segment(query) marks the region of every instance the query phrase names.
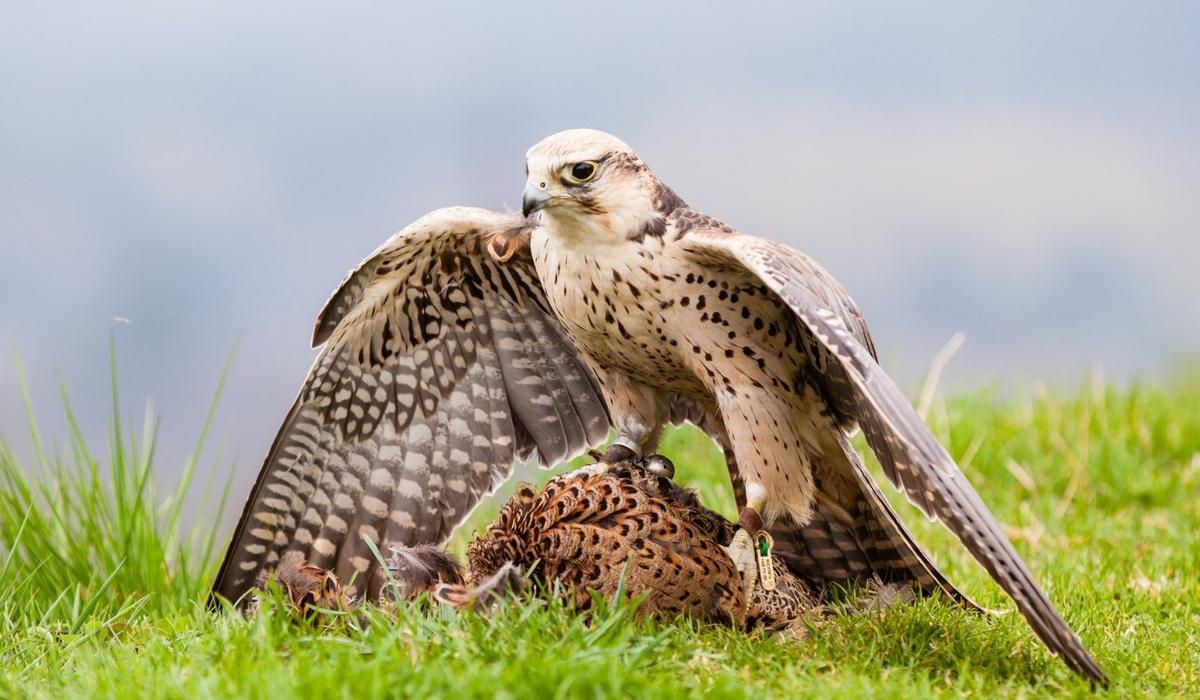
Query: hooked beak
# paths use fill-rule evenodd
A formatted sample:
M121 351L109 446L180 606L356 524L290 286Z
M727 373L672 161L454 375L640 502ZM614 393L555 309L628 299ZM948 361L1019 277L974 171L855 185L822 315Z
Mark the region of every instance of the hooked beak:
M522 194L522 212L525 217L529 217L533 213L545 208L552 198L550 194L544 190L537 187L532 183L527 183Z

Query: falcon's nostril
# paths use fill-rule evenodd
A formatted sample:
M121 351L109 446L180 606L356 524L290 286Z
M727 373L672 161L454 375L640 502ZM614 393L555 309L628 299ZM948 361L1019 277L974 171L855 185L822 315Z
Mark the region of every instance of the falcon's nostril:
M545 189L547 187L547 183L545 182L540 182L539 184L539 188L541 189Z

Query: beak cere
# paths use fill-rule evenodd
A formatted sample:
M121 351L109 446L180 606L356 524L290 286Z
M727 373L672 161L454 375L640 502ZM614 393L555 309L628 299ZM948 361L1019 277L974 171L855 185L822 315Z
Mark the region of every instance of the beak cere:
M544 208L552 197L545 191L536 187L531 183L527 183L522 194L522 212L525 217L529 217L531 214Z

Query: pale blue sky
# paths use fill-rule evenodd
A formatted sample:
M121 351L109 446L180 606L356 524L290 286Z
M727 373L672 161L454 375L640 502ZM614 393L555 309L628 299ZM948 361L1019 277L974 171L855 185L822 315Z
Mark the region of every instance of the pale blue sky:
M912 387L928 359L955 330L968 336L952 367L958 383L1012 377L1072 384L1099 364L1112 377L1156 375L1200 347L1200 46L1197 4L1037 3L740 3L737 11L701 9L697 3L484 3L414 9L319 3L98 4L80 7L8 2L0 20L0 348L19 351L52 439L64 437L56 406L57 379L69 385L86 425L99 430L106 406L106 343L116 337L129 410L149 396L164 413L163 466L170 471L193 438L225 354L239 337L242 344L216 429L241 467L235 493L248 483L314 354L307 347L312 318L343 273L389 234L429 209L455 203L510 209L519 202L524 149L551 132L580 125L608 130L626 139L687 201L748 231L784 240L817 256L843 280L867 313L887 364ZM21 443L22 424L12 361L0 360L0 434Z

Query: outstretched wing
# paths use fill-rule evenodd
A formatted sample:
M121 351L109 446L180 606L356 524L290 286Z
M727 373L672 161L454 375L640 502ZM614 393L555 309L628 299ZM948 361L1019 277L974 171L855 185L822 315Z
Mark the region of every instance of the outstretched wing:
M212 591L230 600L237 600L288 552L299 551L306 562L331 571L369 597L377 595L383 579L365 538L379 547L441 543L481 499L510 475L515 460L535 457L546 465L557 463L605 440L611 423L592 376L549 308L528 251L523 217L469 208L448 208L428 214L391 238L347 277L317 319L313 344L325 343L275 441L250 496Z
M948 453L934 437L890 377L879 366L864 339L861 321L844 291L815 262L786 246L759 238L722 231L693 230L678 242L699 263L724 267L761 280L795 313L816 366L822 369L823 391L843 426L857 422L889 479L930 517L943 521L1013 600L1039 637L1075 671L1094 682L1107 683L1105 675L1046 597L1000 527Z

